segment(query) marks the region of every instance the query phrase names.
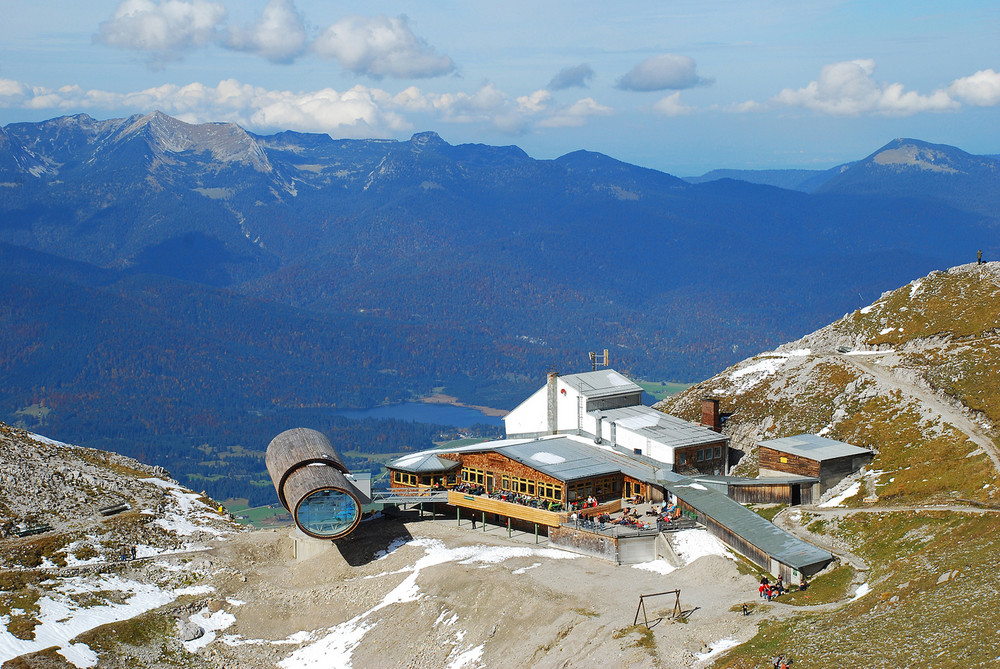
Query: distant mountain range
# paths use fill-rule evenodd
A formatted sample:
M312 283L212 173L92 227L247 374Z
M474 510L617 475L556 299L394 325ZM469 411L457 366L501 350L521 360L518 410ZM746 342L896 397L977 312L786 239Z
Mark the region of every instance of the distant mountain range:
M547 368L576 372L587 365L587 352L609 348L616 368L646 379L693 380L814 329L911 278L974 258L976 249L997 256L998 160L913 140L898 140L806 188L818 175L794 173L765 185L727 178L698 184L582 150L554 160L534 160L515 146L450 145L434 133L417 133L409 141L347 140L294 132L260 136L228 123L190 125L160 113L101 121L82 115L7 125L0 133L0 417L32 427L44 415L47 433L77 443L135 451L137 441L159 451L220 440L260 447L291 412L398 401L440 390L475 404L509 408L536 385Z
M684 178L690 183L698 184L725 179L730 179L810 193L866 194L891 197L939 200L963 210L977 210L989 217L996 217L996 206L1000 201L1000 160L994 155L978 156L969 154L951 146L931 144L913 139L897 139L862 160L823 170L713 170L699 177Z

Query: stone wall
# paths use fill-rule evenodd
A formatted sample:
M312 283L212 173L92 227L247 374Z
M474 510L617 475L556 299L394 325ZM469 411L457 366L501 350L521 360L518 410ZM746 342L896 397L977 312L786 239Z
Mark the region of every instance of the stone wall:
M549 543L571 551L617 563L618 559L618 548L616 539L566 527L554 527L549 530Z

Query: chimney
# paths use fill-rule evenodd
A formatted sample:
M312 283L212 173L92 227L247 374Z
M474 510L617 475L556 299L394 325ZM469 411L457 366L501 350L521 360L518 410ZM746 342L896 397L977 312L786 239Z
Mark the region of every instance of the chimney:
M603 439L602 429L603 416L598 415L596 418L596 426L595 430L594 443L600 445Z
M557 387L558 373L554 372L550 372L547 377L547 434L556 434L558 430L558 392Z
M711 397L704 397L702 400L702 413L701 424L717 432L721 432L721 415L719 411L719 399Z

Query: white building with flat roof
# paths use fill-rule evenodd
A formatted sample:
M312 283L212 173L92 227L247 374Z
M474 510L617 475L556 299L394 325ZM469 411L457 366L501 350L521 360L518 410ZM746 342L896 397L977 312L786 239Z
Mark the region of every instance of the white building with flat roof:
M504 418L507 438L532 438L546 435L570 434L593 438L596 443L602 443L656 460L676 471L693 471L709 474L727 474L728 438L710 427L684 420L642 405L642 388L612 368L566 376L550 373L544 386L527 398ZM712 425L718 425L718 403L714 400L707 400L711 405Z

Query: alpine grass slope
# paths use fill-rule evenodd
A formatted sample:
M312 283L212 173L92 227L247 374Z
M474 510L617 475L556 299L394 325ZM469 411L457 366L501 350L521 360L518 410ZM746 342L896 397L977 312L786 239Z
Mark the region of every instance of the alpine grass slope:
M716 666L768 667L763 658L783 652L794 657L797 666L934 667L992 667L1000 661L996 632L1000 627L998 609L984 603L1000 601L1000 506L998 498L998 428L1000 417L1000 262L959 266L918 279L804 338L750 358L657 406L662 409L695 419L702 395L720 396L723 411L732 413L724 429L743 453L736 473L756 474L756 441L811 432L876 450L872 466L834 492L855 491L834 508L821 506L780 513L775 521L829 546L855 569L856 596L849 604L763 624L759 636L719 660Z

